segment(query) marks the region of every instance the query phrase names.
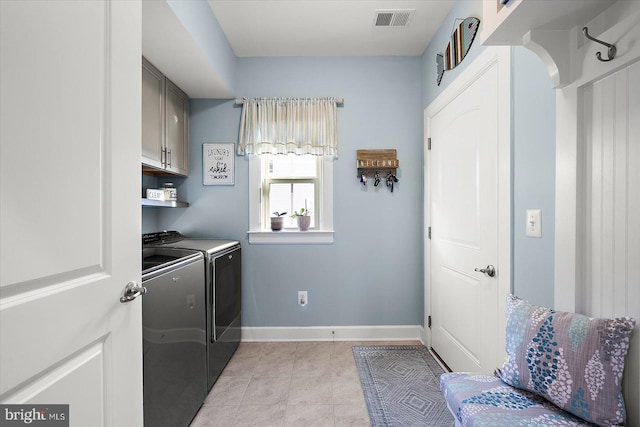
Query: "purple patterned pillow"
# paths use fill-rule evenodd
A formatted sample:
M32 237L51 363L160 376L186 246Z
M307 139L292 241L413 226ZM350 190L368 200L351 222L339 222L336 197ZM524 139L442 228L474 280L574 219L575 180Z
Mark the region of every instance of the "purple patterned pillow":
M508 295L506 300L507 318L506 341L507 360L497 374L507 384L536 393L563 409L585 420L601 425L622 425L626 417L625 406L621 388L625 357L629 347L629 336L635 325L635 320L629 318L597 319L574 313L562 312L531 304L512 295Z

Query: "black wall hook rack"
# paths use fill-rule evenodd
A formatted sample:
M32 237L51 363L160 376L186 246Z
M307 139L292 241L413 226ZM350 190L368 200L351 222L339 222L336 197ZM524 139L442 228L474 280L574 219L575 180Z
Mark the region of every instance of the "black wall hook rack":
M597 43L600 43L608 48L607 53L608 59L603 59L601 52L597 52L596 55L597 59L603 62L608 62L615 58L617 51L617 49L615 45L604 42L593 37L588 33L588 27L584 26L582 30L586 38Z

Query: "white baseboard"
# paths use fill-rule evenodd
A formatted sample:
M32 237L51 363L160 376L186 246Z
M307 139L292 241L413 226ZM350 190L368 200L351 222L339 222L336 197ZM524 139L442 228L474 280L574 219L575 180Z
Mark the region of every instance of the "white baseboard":
M308 327L242 327L242 342L293 341L406 341L413 340L422 341L423 329L422 325L391 325L387 326L330 326Z

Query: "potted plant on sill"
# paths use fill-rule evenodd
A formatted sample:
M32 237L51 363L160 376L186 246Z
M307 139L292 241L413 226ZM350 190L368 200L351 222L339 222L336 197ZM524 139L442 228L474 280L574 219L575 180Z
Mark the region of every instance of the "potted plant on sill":
M284 218L283 217L288 212L284 212L280 213L276 211L272 214L275 215L271 217L271 227L272 231L280 231L283 227L283 222Z
M297 224L300 231L306 231L309 229L311 220L310 213L306 208L301 208L299 214L296 210L291 217L297 219Z

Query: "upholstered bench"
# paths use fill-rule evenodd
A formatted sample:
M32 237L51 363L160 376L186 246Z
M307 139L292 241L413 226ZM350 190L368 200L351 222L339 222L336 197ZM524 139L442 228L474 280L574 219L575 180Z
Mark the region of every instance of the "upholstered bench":
M442 392L458 426L466 427L565 426L615 426L625 424L626 412L621 388L625 358L629 345L629 337L636 324L632 318L596 319L573 313L562 312L531 304L510 294L506 301L507 320L506 343L507 360L494 376L478 375L467 373L448 373L441 376L440 383Z
M456 420L456 426L473 427L487 426L496 427L539 426L593 426L588 423L564 411L533 393L518 389L508 385L495 376L478 375L467 373L448 373L442 375L440 379L440 386L449 408Z

